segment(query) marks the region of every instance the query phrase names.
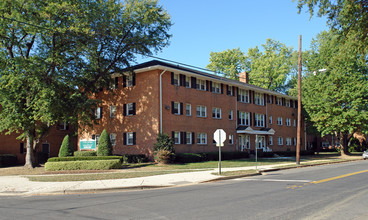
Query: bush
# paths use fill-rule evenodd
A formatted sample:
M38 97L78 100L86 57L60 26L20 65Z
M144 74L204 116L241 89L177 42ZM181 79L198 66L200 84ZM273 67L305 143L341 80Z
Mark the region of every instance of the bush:
M168 136L168 135L164 133L165 134L158 134L157 141L154 145L154 152L156 152L160 150L165 150L175 154L174 143L173 139Z
M132 155L134 154L125 154L122 156L123 160L122 158L123 163L139 163L148 162L148 157L147 159L146 155L142 154Z
M77 161L94 160L108 160L119 159L122 163L123 159L123 156L85 156L81 157L56 157L50 158L46 161L49 162L53 162L70 161Z
M305 150L303 151L302 152L301 150L300 155L305 156L310 156L315 154L316 153L312 150L306 150L308 151Z
M102 170L117 169L121 167L121 163L120 160L116 159L114 160L99 160L73 161L53 162L47 162L45 165L45 170L48 171L72 170Z
M97 155L100 156L108 156L112 155L112 146L109 135L106 130L107 129L104 129L99 139L98 144Z
M16 155L8 154L2 154L4 155L0 155L0 167L4 167L13 166L17 165L17 159Z
M204 157L203 159L202 154L190 153L180 153L175 155L175 162L178 163L187 163L200 162L204 161Z
M172 152L167 150L161 149L156 152L154 157L155 161L162 164L166 164L173 163L175 159L175 154Z
M69 135L66 135L63 140L62 143L61 147L60 147L58 156L61 157L73 156L73 148L70 141Z
M86 157L93 156L97 156L97 152L95 151L75 151L74 154L75 157Z

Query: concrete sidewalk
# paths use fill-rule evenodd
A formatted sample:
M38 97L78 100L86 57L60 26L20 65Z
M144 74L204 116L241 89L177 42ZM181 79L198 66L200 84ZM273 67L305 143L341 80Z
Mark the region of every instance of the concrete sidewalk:
M0 176L0 196L24 196L35 195L58 194L89 193L101 191L115 190L134 189L165 187L178 186L183 185L194 184L219 179L223 177L211 174L213 173L217 173L219 169L211 169L206 171L190 172L178 173L140 177L136 178L104 180L84 181L58 182L39 182L29 181L28 178L21 176ZM222 172L255 169L253 165L252 167L222 168ZM274 168L281 165L279 164L275 165L267 165L257 167L260 171Z

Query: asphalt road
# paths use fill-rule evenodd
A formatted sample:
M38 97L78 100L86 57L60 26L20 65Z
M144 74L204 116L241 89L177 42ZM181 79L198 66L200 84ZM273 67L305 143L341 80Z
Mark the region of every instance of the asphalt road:
M181 187L150 190L118 192L99 194L69 195L57 196L9 197L0 197L0 219L335 219L368 219L368 161L360 161L332 165L295 169L273 172L261 176L244 178Z

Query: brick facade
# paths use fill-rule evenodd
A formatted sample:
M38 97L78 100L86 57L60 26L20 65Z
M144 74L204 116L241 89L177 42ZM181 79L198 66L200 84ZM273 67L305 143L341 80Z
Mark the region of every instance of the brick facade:
M79 140L96 138L105 129L115 137L114 154L145 154L151 157L153 152L153 146L162 125L162 132L174 137L176 142L175 146L176 152L205 152L218 151L213 141L213 134L216 129L221 128L228 134L223 151L254 151L258 139L260 149L266 151L295 151L296 147L297 117L296 98L251 85L246 83L228 79L211 74L159 61L151 61L134 67L134 75L127 73L115 76L116 88L111 90L105 89L95 96L102 101L100 105L102 116L92 128L86 127L79 132ZM160 77L162 81L162 119L160 113ZM232 120L228 115L232 110ZM229 142L230 135L234 141ZM270 124L270 115L273 119ZM113 111L112 116L109 111ZM302 137L302 147L304 141Z

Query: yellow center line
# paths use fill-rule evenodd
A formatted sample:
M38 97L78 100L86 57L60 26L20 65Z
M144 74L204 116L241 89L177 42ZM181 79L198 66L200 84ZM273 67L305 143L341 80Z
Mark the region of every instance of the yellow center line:
M311 183L316 184L322 183L338 179L348 177L354 175L363 173L368 172L368 170L362 170L364 171L353 172L355 173L350 173L334 177L329 178L316 181L311 182Z

